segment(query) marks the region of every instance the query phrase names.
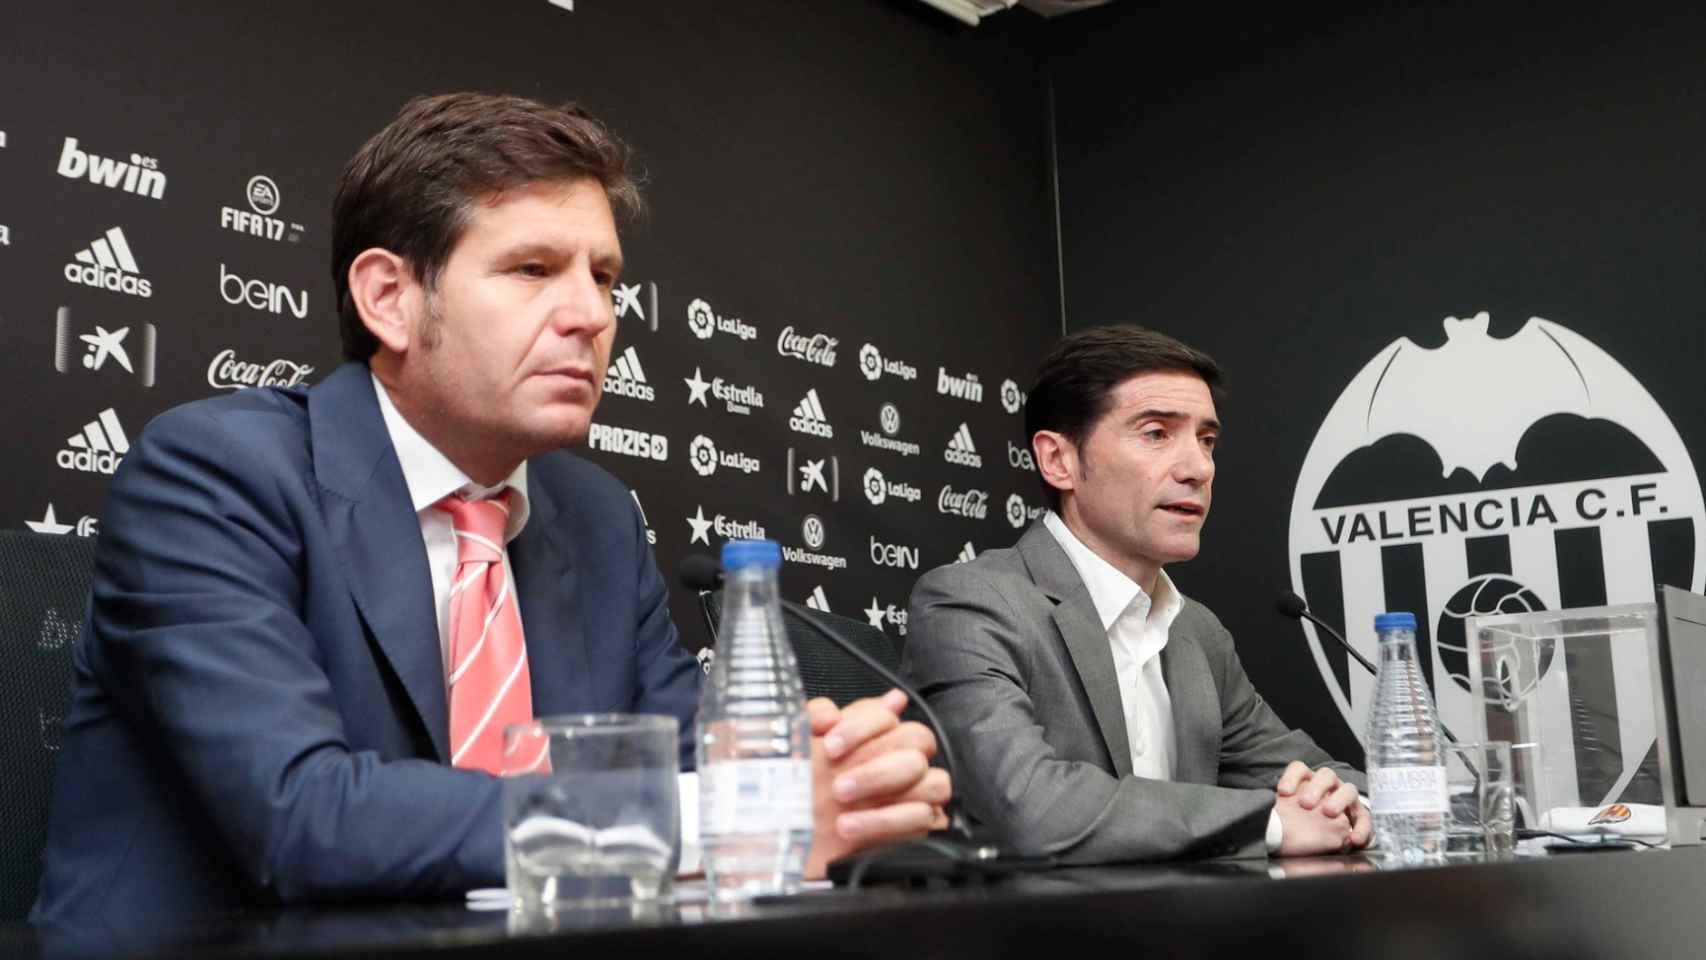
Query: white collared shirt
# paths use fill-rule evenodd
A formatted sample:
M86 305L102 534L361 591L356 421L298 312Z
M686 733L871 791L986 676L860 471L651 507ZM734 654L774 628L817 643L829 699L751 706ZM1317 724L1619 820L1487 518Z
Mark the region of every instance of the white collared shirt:
M489 488L474 482L404 419L392 402L384 385L370 373L384 422L397 455L412 504L419 521L432 583L442 662L447 677L450 667L449 594L458 562L459 551L450 514L433 506L445 497L458 492L471 501L496 496L507 487L513 490L505 533L504 565L510 593L519 617L519 602L506 546L523 530L530 513L526 482L526 462L522 462L503 483Z
M1111 648L1126 726L1133 774L1147 779L1170 780L1174 772L1175 748L1171 702L1159 656L1167 644L1170 627L1183 608L1183 600L1164 571L1158 571L1154 599L1114 566L1083 544L1052 509L1044 514L1043 523L1060 544L1088 590Z
M530 515L526 481L526 461L521 462L504 483L489 488L475 483L404 419L377 377L370 373L383 419L395 450L420 524L432 583L443 669L447 679L450 668L449 633L449 592L459 558L451 515L432 506L446 496L459 492L472 501L496 496L506 487L514 490L505 532L504 564L511 597L519 617L521 607L506 546L522 531ZM682 856L678 871L684 876L699 869L698 824L698 790L696 773L680 773L678 782L682 830Z

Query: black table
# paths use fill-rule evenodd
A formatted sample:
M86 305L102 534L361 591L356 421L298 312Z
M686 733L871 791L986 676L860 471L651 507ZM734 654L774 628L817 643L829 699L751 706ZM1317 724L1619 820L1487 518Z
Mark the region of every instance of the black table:
M279 909L210 922L188 929L64 939L12 928L0 943L23 956L105 954L213 957L360 956L453 958L610 957L665 955L681 957L1019 957L1070 960L1093 956L1136 958L1209 955L1273 957L1428 957L1569 958L1706 956L1706 849L1601 853L1389 871L1362 857L1285 861L1230 861L1079 868L1011 878L988 887L945 890L826 891L754 906L735 917L710 917L698 906L669 907L638 919L612 911L560 915L553 930L510 931L507 914L472 912L458 903Z

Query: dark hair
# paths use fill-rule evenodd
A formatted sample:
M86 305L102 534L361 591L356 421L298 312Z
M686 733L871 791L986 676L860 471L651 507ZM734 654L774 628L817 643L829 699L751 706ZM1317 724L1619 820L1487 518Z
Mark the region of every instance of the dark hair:
M379 345L364 325L349 293L348 274L352 261L365 249L380 247L401 256L430 291L468 223L470 206L476 201L536 181L594 179L602 185L618 218L628 219L640 214L642 205L636 180L629 170L630 150L599 120L575 104L552 106L518 96L466 93L412 98L389 124L366 142L345 167L333 205L332 268L344 355L351 360L367 361Z
M1042 361L1026 401L1025 423L1027 443L1041 430L1057 431L1081 447L1096 422L1108 411L1114 389L1130 377L1150 371L1173 370L1195 373L1202 378L1217 399L1221 394L1221 370L1209 355L1157 331L1133 325L1109 325L1090 328L1064 337ZM1039 463L1039 479L1050 507L1059 510L1059 491L1041 479Z

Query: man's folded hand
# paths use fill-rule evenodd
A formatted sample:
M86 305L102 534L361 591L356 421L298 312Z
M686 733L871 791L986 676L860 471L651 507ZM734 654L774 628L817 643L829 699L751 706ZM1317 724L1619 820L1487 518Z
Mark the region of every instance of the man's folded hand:
M903 693L893 690L881 697L859 700L841 709L822 697L808 702L813 734L814 839L805 874L808 879L823 878L829 862L867 847L919 836L947 824L942 809L952 795L948 773L928 765L936 752L936 737L923 725L898 720L908 701Z

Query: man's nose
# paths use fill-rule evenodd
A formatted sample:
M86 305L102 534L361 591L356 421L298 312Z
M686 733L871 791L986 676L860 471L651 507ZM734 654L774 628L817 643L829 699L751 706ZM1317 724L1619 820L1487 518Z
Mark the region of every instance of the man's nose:
M597 336L614 323L614 308L609 290L586 271L572 271L554 291L555 300L551 307L551 322L555 330L562 336L580 335Z
M1191 438L1174 461L1174 478L1180 482L1198 484L1206 483L1213 478L1215 467L1211 454L1198 439Z

